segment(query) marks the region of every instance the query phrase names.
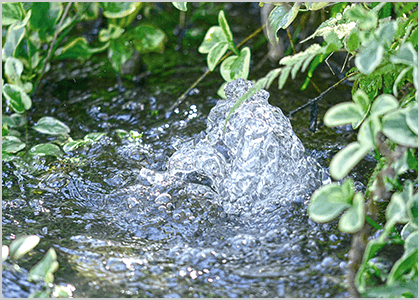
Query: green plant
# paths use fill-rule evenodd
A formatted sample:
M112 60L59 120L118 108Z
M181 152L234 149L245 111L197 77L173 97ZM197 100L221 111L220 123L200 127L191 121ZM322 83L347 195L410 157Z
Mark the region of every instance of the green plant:
M365 193L355 192L353 179L348 178L342 183L333 183L322 187L313 193L308 209L309 217L318 222L328 222L340 216L339 229L344 232L353 233L353 245L350 251L352 261L349 265L349 289L352 296L417 296L418 283L417 238L418 202L417 198L418 170L417 148L418 140L418 63L417 58L418 16L416 3L359 3L355 4L339 3L332 5L325 3L274 3L275 7L270 14L267 25L276 33L281 29L287 29L298 16L300 11L325 9L331 5L331 17L320 25L313 34L302 41L306 42L315 37L322 37L325 41L321 44L314 43L302 51L282 58L279 63L281 67L270 71L267 75L259 79L251 89L237 101L227 116L226 121L239 105L262 88L268 88L277 77L279 89L283 88L288 78L295 79L298 71L308 70L308 77L300 89L306 89L318 66L336 52L347 52L347 57L344 65L354 59L355 67L348 71L345 79L353 80L352 102L341 103L331 108L324 116L324 123L330 127L351 124L358 133L357 140L340 150L331 161L330 172L333 179L342 180L369 153L377 160L377 165L371 176ZM225 52L229 49L236 54L230 61L240 60L239 51L233 43L231 33L222 10L219 15L219 25L209 29L198 51L206 54L209 71L213 70L223 59ZM379 250L392 245L404 245L404 252L389 271L377 266L375 262ZM241 77L247 79L249 72L249 54L242 56L241 69L232 63L222 63L220 70L223 78L228 81ZM331 88L304 106L315 105ZM379 230L380 236L376 239L371 237ZM389 202L385 210L380 205ZM403 224L402 231L398 225ZM369 243L364 243L369 237Z
M4 98L6 102L7 112L3 112L2 125L2 161L9 161L18 156L22 156L23 150L27 147L28 119L27 113L32 107L31 93L35 93L41 84L42 77L51 67L50 60L76 59L82 61L89 59L92 55L108 50L108 57L114 70L118 73L122 73L124 64L131 60L137 53L162 52L167 37L163 31L151 25L145 24L133 26L133 22L142 8L147 9L151 4L136 2L109 3L105 2L83 3L67 3L65 7L62 3L34 2L17 2L13 3L5 2L2 6L2 26L7 32L3 45L3 53L2 57L6 81L2 81ZM35 131L57 138L52 142L35 145L24 154L35 155L48 155L58 157L62 156L63 152L59 146L63 146L64 151L72 150L86 142L99 139L102 134L87 135L84 140L73 141L69 135L71 129L61 121L49 116L44 116L32 127ZM109 26L99 32L98 43L90 45L86 37L70 35L75 25L83 21L89 21L98 18L101 8ZM25 143L22 139L20 128L25 130Z
M67 298L72 296L73 288L71 288L54 284L54 278L53 273L56 272L59 266L56 253L54 249L50 248L41 260L31 268L28 274L28 281L36 283L40 282L44 283L43 289L31 293L28 297L39 297L43 298L47 297L63 297ZM17 264L18 260L37 246L40 240L39 236L33 235L28 235L26 236L22 236L14 240L9 246L5 245L2 245L2 263L8 261L12 264L5 266L3 263L3 269L7 268L11 268L23 274L22 268Z

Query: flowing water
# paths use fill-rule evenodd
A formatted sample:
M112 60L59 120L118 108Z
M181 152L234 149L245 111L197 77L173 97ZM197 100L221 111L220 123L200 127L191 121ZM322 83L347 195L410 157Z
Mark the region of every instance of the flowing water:
M315 135L307 130L307 112L289 120L281 111L268 103L268 92L261 92L244 103L232 117L223 132L225 114L249 83L243 81L228 88L228 100L213 99L220 82L217 74L212 77L216 84L195 90L168 120L163 113L181 92L196 78L198 73L171 82L166 78L149 78L146 88L134 83L125 83L126 90L122 91L115 85L113 77L106 77L101 63L61 67L49 77L51 83L40 97L34 98L34 104L40 115L51 115L71 125L74 140L94 131L108 133L98 142L78 149L57 160L40 156L28 163L14 161L3 164L3 183L2 222L3 244L22 234L36 234L42 238L31 257L37 262L50 246L57 251L60 268L55 274L55 283L74 285L74 297L344 297L348 296L343 282L350 236L337 231L336 223L318 225L308 218L306 210L310 192L329 179L325 170L331 157L344 145L355 138L351 129L344 127L337 130L326 129L323 125ZM33 264L27 257L21 260L22 273L9 269L3 271L3 297L26 297L40 286L27 282L27 272ZM311 97L291 86L281 91L272 88L270 102L287 112L303 104ZM144 135L140 138L120 137L118 129L135 130ZM363 182L365 169L357 169L350 175ZM321 105L320 117L330 105L327 100ZM343 91L338 90L330 97L342 97ZM44 102L45 97L54 102L54 108ZM48 137L38 137L37 142L45 142ZM369 167L368 158L362 166Z

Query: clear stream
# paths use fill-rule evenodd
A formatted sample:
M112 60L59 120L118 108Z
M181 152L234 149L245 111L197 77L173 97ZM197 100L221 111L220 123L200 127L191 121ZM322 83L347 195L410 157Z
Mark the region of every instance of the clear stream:
M36 110L31 122L45 115L53 116L70 125L73 139L81 138L89 132L104 132L108 135L96 143L66 154L64 159L38 158L28 164L12 162L2 164L2 223L3 245L22 234L37 234L42 240L30 256L23 258L20 263L24 273L4 270L2 279L2 297L26 297L39 287L27 281L26 271L52 246L57 252L60 268L55 274L55 283L75 286L74 297L347 297L344 278L350 236L339 232L334 224L316 224L307 217L306 208L310 193L292 192L312 190L321 184L306 168L296 172L280 174L278 183L274 174L282 167L274 164L282 159L288 160L286 166L301 163L315 172L324 173L332 156L356 136L350 128L329 129L320 124L318 132L312 134L308 129L309 111L298 113L290 120L293 131L287 118L279 115L289 135L295 142L291 148L276 150L277 146L286 145L274 136L282 133L275 128L268 136L267 153L278 156L258 158L256 162L260 167L271 165L253 177L249 173L236 183L233 171L250 166L231 159L249 157L246 151L254 148L246 143L235 153L227 146L226 158L223 154L223 144L219 144L218 163L225 161L220 167L226 169L223 178L205 169L187 179L171 166L171 156L195 142L197 150L214 132L207 118L211 108L222 103L213 97L222 80L214 73L186 99L168 120L163 113L173 102L203 71L186 66L174 68L173 72L149 77L146 84L124 81L125 91L118 89L114 74L101 63L89 62L83 65L76 63L61 63L48 77L42 94L33 99ZM303 77L279 92L274 84L270 89L269 103L282 109L285 115L318 94L299 91ZM320 118L329 106L351 95L348 87L341 87L329 94L320 104ZM368 157L350 176L364 184L366 170L372 167ZM133 140L118 137L117 129L134 130L144 134L141 139ZM318 80L324 90L336 80L326 72ZM188 164L201 162L198 156L191 155L190 160L180 160ZM250 184L239 192L233 190L240 183ZM45 142L49 137L38 135L36 142ZM242 125L228 129L233 135ZM277 110L265 103L264 109ZM288 189L279 188L280 180ZM251 177L259 182L247 182Z

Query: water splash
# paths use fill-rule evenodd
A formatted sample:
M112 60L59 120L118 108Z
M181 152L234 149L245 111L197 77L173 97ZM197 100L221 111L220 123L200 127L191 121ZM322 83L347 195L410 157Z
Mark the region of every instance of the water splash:
M247 100L233 113L224 131L225 121L228 113L238 99L253 86L253 82L242 79L238 79L227 84L225 90L227 100L220 100L210 113L208 117L206 131L199 134L197 138L182 144L169 160L168 167L170 174L180 176L186 181L206 185L218 194L225 210L230 213L242 213L249 212L257 206L262 207L266 206L268 202L283 200L296 200L306 196L308 192L316 189L325 181L329 179L328 174L312 157L305 155L304 146L293 130L289 120L285 117L280 108L268 104L269 92L261 90Z

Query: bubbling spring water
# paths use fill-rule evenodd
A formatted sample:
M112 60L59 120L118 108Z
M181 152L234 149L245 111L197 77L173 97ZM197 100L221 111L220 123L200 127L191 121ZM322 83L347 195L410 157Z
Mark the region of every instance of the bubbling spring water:
M210 113L208 117L206 131L200 133L196 139L183 143L171 157L168 163L168 169L171 175L180 177L186 181L205 185L218 194L218 198L225 211L232 214L251 214L270 203L277 203L281 201L296 201L307 198L308 193L330 180L328 174L312 157L305 155L304 146L293 130L289 120L285 117L280 108L268 104L269 93L265 90L261 90L242 103L231 116L225 128L225 121L228 113L240 97L253 87L253 82L242 79L238 79L227 84L225 88L226 100L220 100Z

